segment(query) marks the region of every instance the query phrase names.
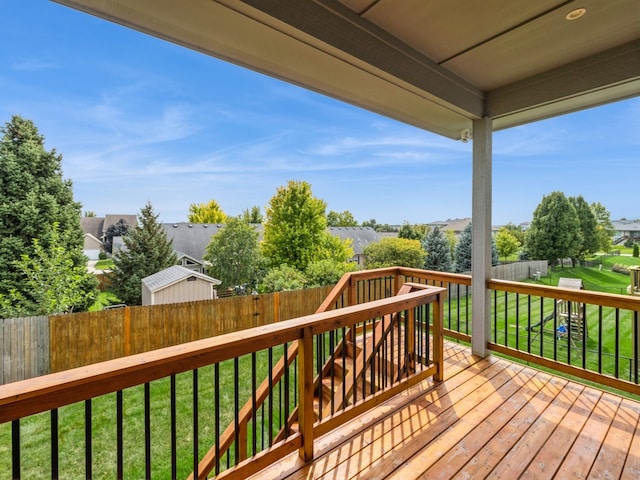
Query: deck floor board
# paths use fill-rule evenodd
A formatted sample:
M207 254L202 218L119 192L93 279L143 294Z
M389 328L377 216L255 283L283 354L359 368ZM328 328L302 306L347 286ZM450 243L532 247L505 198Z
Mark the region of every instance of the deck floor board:
M253 480L270 479L306 480L315 479L386 479L409 480L413 479L554 478L640 478L640 403L495 357L481 359L472 355L467 347L445 342L445 380L437 385L428 379L315 441L315 461L305 465L295 453L253 476Z

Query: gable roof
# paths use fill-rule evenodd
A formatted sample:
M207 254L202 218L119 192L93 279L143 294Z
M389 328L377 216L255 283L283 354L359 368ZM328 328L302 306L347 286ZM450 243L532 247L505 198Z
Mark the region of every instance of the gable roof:
M328 229L331 234L343 240L348 239L352 240L352 247L354 251L354 254L359 255L363 254L365 247L370 244L379 242L383 238L381 234L370 227L329 227Z
M135 227L137 224L137 215L127 214L108 214L103 217L81 217L81 227L84 234L90 234L97 239L102 240L106 231L107 231L109 227L117 223L121 218L131 227Z
M104 218L100 217L81 217L80 221L82 230L85 234L89 234L98 239L102 238L103 230Z
M225 226L221 224L203 224L183 222L177 223L163 223L162 226L167 234L167 238L172 241L173 250L182 255L186 255L201 262L206 251L206 248L210 241L212 236L219 232Z
M146 286L151 292L156 292L182 281L191 277L195 277L215 285L221 284L220 280L214 278L178 265L175 265L156 273L142 279L142 284Z

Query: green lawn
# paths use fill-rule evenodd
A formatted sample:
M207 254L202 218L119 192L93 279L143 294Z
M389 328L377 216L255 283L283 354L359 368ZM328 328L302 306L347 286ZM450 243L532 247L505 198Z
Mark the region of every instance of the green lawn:
M96 263L94 268L97 270L110 270L114 268L114 264L112 259L105 259L103 260L98 260Z
M219 428L221 433L233 420L235 367L233 359L220 365L218 391L214 387L214 366L198 369L198 438L200 458L215 444L215 411L216 393L220 408ZM93 461L93 478L116 479L116 393L92 399L91 403L92 413L91 418ZM171 452L170 379L166 378L151 383L149 387L151 411L151 458L153 478L171 478ZM85 478L85 427L84 402L61 408L59 412L59 453L60 478L70 479ZM123 429L125 478L144 478L145 433L144 406L144 385L128 389L123 392L123 406L124 416ZM33 415L21 421L22 478L50 478L50 414ZM177 447L178 478L185 478L193 469L193 372L176 375ZM253 392L252 380L251 354L240 358L238 362L238 401L241 408ZM0 479L11 479L11 424L2 424L0 428ZM257 446L260 451L263 440L267 444L269 419L268 408L257 412L257 422L260 426L264 415L265 431L258 429ZM269 365L267 351L257 354L256 381L258 385L266 377ZM273 435L277 433L281 425L279 400L282 392L276 385L274 392ZM292 375L290 400L292 410L294 399L294 380ZM280 348L274 350L273 364L282 353ZM222 470L226 464L226 457L222 457ZM232 451L230 460L233 465L233 455Z

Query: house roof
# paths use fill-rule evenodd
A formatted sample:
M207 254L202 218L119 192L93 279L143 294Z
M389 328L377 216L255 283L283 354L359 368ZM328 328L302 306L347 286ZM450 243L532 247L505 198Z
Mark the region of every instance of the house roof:
M104 218L103 231L105 233L112 226L118 223L121 219L124 220L127 225L132 228L137 225L137 215L133 214L106 214Z
M456 139L467 138L473 121L487 116L493 119L493 129L497 130L640 95L640 18L637 0L541 0L535 1L473 0L437 1L413 0L319 0L290 3L276 0L192 0L186 3L167 0L54 0L67 5L212 56L288 81L417 127Z
M175 251L188 256L195 260L202 261L206 248L210 241L212 236L219 232L225 226L221 224L200 224L194 223L180 222L178 223L163 223L162 226L167 234L167 238L172 241L172 246Z
M130 227L134 227L137 223L137 216L130 214L108 214L103 217L81 217L81 228L85 234L89 233L97 239L102 239L109 227L117 223L122 218Z
M92 235L94 238L99 239L102 237L103 231L104 218L100 217L81 217L81 227L84 233Z
M220 280L214 278L178 265L175 265L156 273L142 279L142 284L146 286L151 292L156 292L175 284L188 278L193 277L209 282L213 285L217 285L222 284Z
M356 255L362 255L366 246L372 243L376 243L381 240L382 236L371 227L329 227L329 232L333 235L343 240L348 239L352 240L352 247Z
M624 221L620 220L618 221L612 221L613 228L617 231L640 231L640 221L635 220L631 221Z

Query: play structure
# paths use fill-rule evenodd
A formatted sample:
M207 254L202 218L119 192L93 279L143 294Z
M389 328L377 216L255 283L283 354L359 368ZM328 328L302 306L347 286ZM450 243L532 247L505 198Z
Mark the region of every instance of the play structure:
M627 288L627 292L632 295L640 296L640 266L633 266L628 268L629 270L631 281L630 285Z
M576 346L576 342L581 343L588 335L587 328L587 324L584 318L584 304L579 302L558 299L555 303L553 311L543 318L541 321L527 328L537 333L529 339L532 344L544 329L547 323L557 317L557 322L555 322L555 332L556 338L568 338L572 345ZM571 289L582 290L584 287L581 279L569 278L559 278L558 287Z

